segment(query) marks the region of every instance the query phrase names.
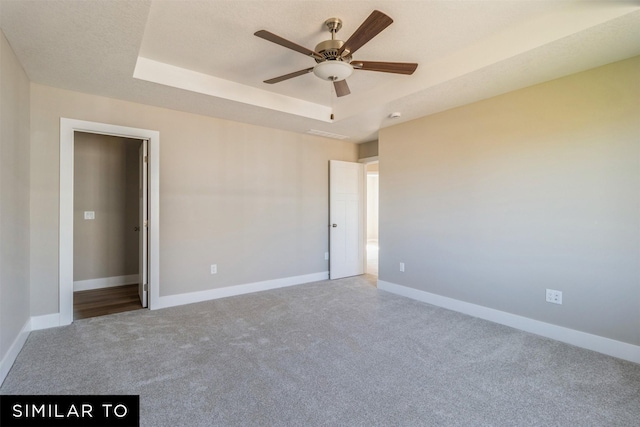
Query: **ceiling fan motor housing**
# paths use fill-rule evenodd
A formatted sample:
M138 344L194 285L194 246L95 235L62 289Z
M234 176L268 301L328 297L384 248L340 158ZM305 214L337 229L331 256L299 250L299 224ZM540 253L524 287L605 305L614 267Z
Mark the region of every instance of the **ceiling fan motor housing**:
M314 58L318 64L314 67L314 74L321 79L331 81L340 81L350 76L353 71L353 67L349 64L352 59L349 51L345 49L341 56L339 52L340 48L344 45L344 41L332 39L321 42L315 47L315 52L321 54L324 59Z
M344 45L344 41L340 40L327 40L318 44L315 48L315 52L319 53L323 56L324 60L340 60L346 62L351 62L352 58L349 51L346 48L340 56L339 52L340 48ZM314 59L319 63L324 61L318 58Z

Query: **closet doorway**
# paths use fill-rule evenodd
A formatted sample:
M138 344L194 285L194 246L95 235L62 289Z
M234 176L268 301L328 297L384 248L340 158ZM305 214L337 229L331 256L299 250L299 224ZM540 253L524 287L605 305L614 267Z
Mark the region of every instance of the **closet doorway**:
M149 285L145 288L139 283L139 298L148 295L148 308L160 308L159 297L160 270L159 265L159 217L160 135L159 131L103 123L64 118L60 118L60 149L59 246L59 313L51 319L51 324L57 326L70 325L73 321L74 279L74 142L76 133L84 133L106 135L146 141L148 151L145 155L146 159L145 166L147 170L147 191L143 193L147 198L147 216L146 231L148 245L146 254L147 266L141 273L145 274Z
M75 132L74 138L73 247L73 320L139 309L146 307L146 293L145 282L147 237L145 232L146 208L146 170L144 166L146 141L142 140L94 133Z

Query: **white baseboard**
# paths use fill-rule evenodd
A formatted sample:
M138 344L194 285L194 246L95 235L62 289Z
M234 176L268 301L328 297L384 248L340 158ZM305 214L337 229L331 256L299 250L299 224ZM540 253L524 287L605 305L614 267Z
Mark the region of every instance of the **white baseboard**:
M54 313L49 315L33 316L31 318L31 331L51 328L61 326L60 321L60 317L59 313Z
M378 280L378 288L389 292L434 305L480 318L573 345L640 364L640 346L635 345L559 326L505 312L474 304L461 301L389 282Z
M26 322L0 363L0 385L2 384L18 355L25 343L31 331L56 327L60 326L60 317L59 313L49 314L50 315L33 316Z
M91 279L73 282L73 291L79 291L99 289L133 284L137 284L139 281L139 277L138 273L133 275L117 276L103 278Z
M29 318L16 337L5 355L0 362L0 385L3 383L17 357L24 345L29 335L31 328L31 321Z
M328 279L328 272L320 272L311 274L257 282L246 284L195 292L166 296L160 296L157 303L152 306L151 309L158 309L205 301L273 289L303 284Z

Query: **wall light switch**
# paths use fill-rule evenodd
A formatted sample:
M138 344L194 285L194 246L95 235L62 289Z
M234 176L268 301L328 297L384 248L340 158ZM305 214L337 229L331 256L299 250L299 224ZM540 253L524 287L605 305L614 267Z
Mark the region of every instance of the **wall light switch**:
M84 219L87 220L94 220L95 218L95 212L93 211L84 211Z
M210 268L210 271L212 275L215 274L217 274L217 264L212 264Z
M400 272L405 272L405 264L404 262L400 262L399 268Z
M329 258L329 252L325 252L324 257L325 260L328 260Z

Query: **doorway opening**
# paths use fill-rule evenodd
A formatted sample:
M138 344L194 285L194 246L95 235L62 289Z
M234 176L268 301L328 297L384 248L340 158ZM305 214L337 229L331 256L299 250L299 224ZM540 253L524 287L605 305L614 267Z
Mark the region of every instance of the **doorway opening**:
M365 274L372 285L376 286L378 274L378 205L379 181L378 158L359 163L330 160L329 165L329 275L330 280Z
M139 269L139 276L144 276L142 280L138 279L138 293L141 301L145 301L148 294L148 308L159 308L159 283L160 279L159 266L159 155L160 143L158 131L93 122L60 118L60 143L59 256L59 310L55 327L71 324L73 320L74 278L74 154L76 133L83 133L105 135L142 141L141 147L148 151L141 153L139 158L148 160L140 165L143 172L146 167L147 173L141 173L141 179L145 179L144 187L148 191L140 191L140 199L147 198L140 204L148 209L146 219L140 231L140 248L144 248L147 242L147 253L143 255L147 266ZM144 287L144 279L149 283ZM81 219L85 219L83 210ZM87 215L91 217L91 209Z
M365 270L367 274L371 274L377 278L378 274L379 253L378 238L378 215L379 173L379 161L366 163L366 207L365 211L366 219L366 266Z
M144 140L81 132L74 132L74 165L73 296L73 320L145 308L147 304L138 293L142 278L140 272L147 267L146 253L141 253L141 236L146 218L146 198L140 195L147 192L146 179L142 179L143 150Z
M329 276L331 280L364 274L365 261L364 250L365 243L364 182L365 178L364 165L360 163L330 160L329 167Z

